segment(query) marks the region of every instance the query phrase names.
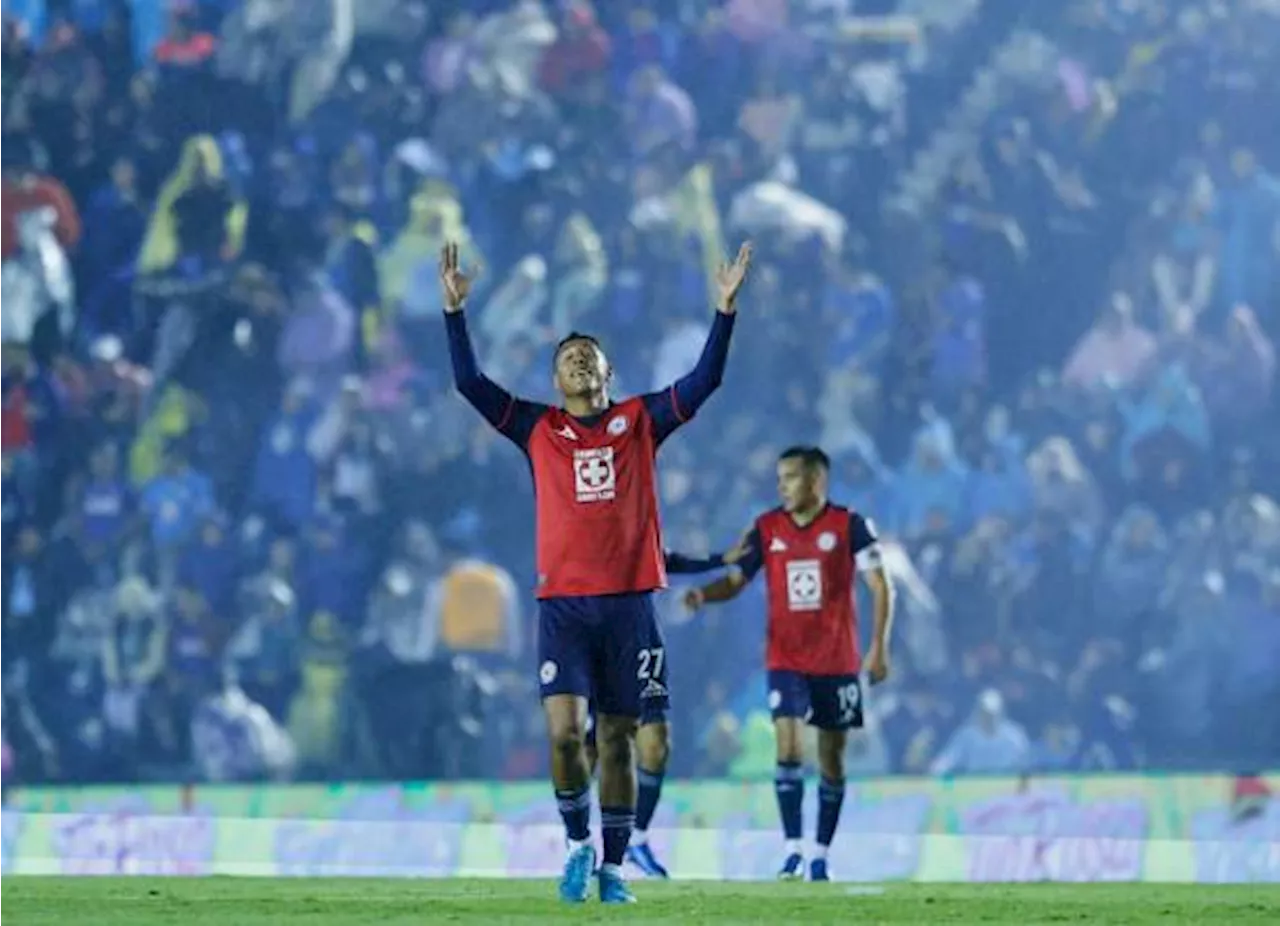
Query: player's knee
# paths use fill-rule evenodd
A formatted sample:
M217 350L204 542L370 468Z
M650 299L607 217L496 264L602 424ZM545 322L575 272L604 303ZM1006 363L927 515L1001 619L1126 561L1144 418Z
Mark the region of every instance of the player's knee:
M776 761L780 764L803 764L803 751L796 745L785 744L779 743L776 755Z
M800 724L794 720L787 718L778 720L775 724L776 758L778 763L803 763L803 744Z
M585 726L572 717L556 717L549 720L548 733L552 748L558 753L570 757L578 755L584 751L586 743Z
M665 771L670 756L669 729L667 723L654 723L641 726L636 737L637 765L646 771L657 772Z
M625 766L629 768L634 763L634 745L636 737L636 722L625 718L613 718L598 723L596 732L597 748L601 765L615 767Z
M789 733L780 733L777 738L776 749L776 758L779 763L803 763L803 748L800 738Z

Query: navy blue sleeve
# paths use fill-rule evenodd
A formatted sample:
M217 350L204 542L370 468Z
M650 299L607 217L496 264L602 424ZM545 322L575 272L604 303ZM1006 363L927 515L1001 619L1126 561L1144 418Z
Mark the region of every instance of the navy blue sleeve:
M851 512L849 534L852 554L856 556L876 544L879 539L873 523L856 512Z
M855 512L851 512L849 531L851 554L857 564L859 570L878 570L884 567L883 557L876 529L872 521Z
M746 551L742 557L734 564L741 571L748 582L757 574L764 564L764 551L758 527L753 526L744 543Z
M667 571L672 574L694 574L712 571L723 566L723 554L717 554L704 558L691 557L671 551L664 551L664 558Z
M662 391L645 395L644 399L654 426L656 442L660 444L684 423L691 419L722 383L735 315L717 312L703 350L693 370Z
M549 407L517 398L480 372L470 339L464 314L458 312L446 314L446 326L450 354L456 385L463 397L497 430L526 451L534 426Z

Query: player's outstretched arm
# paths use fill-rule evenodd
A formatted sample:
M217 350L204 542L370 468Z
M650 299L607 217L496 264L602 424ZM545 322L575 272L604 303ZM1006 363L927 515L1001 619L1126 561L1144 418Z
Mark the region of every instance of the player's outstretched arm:
M529 434L544 408L536 404L516 398L480 371L468 330L463 309L472 285L472 279L462 271L459 261L458 245L448 242L441 251L440 276L450 355L456 385L459 391L491 425L523 447L527 444Z
M650 394L646 399L655 424L657 440L661 442L682 424L691 419L722 383L736 311L736 299L749 271L753 246L748 242L742 245L734 261L724 264L717 273L718 304L714 321L700 357L694 369L662 392Z
M713 554L707 557L694 557L672 551L664 551L664 559L667 572L671 574L699 574L713 571L726 565L723 554Z
M685 606L691 611L697 611L705 604L729 601L736 597L750 582L763 565L763 549L758 530L752 528L735 548L719 556L723 565L735 567L716 580L701 587L690 589L684 596Z
M698 574L713 571L720 568L734 565L748 554L747 540L750 534L746 534L736 546L724 552L711 554L706 557L694 557L669 550L664 552L666 571L671 574Z
M688 590L684 597L685 607L691 612L700 610L704 605L729 601L737 597L750 581L740 570L735 569L708 584Z

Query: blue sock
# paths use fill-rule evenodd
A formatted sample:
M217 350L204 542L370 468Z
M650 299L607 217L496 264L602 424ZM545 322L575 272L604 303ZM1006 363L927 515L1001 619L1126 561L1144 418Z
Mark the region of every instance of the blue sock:
M817 844L823 847L829 847L833 840L837 828L847 785L843 779L833 780L823 777L819 785L819 807L817 831Z
M776 767L775 788L780 815L785 837L789 841L802 839L802 809L804 790L803 770L800 762L779 762Z
M603 863L610 865L621 865L628 847L635 818L635 812L629 807L607 807L601 806L601 815L603 851Z
M556 790L555 794L559 811L563 821L568 839L575 842L585 842L589 837L590 793L589 787L584 787L578 790Z
M647 831L654 815L661 793L664 777L664 772L652 772L637 768L637 782L638 786L635 819L635 829L640 832Z

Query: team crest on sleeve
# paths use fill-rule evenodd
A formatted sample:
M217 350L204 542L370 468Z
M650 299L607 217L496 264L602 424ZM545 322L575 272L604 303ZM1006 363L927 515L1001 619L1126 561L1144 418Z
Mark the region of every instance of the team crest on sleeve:
M819 536L817 540L817 545L820 550L824 552L829 552L835 548L837 543L837 539L834 533L830 531L824 531Z
M626 416L618 415L611 419L607 426L607 430L610 435L618 436L627 431L628 423Z

